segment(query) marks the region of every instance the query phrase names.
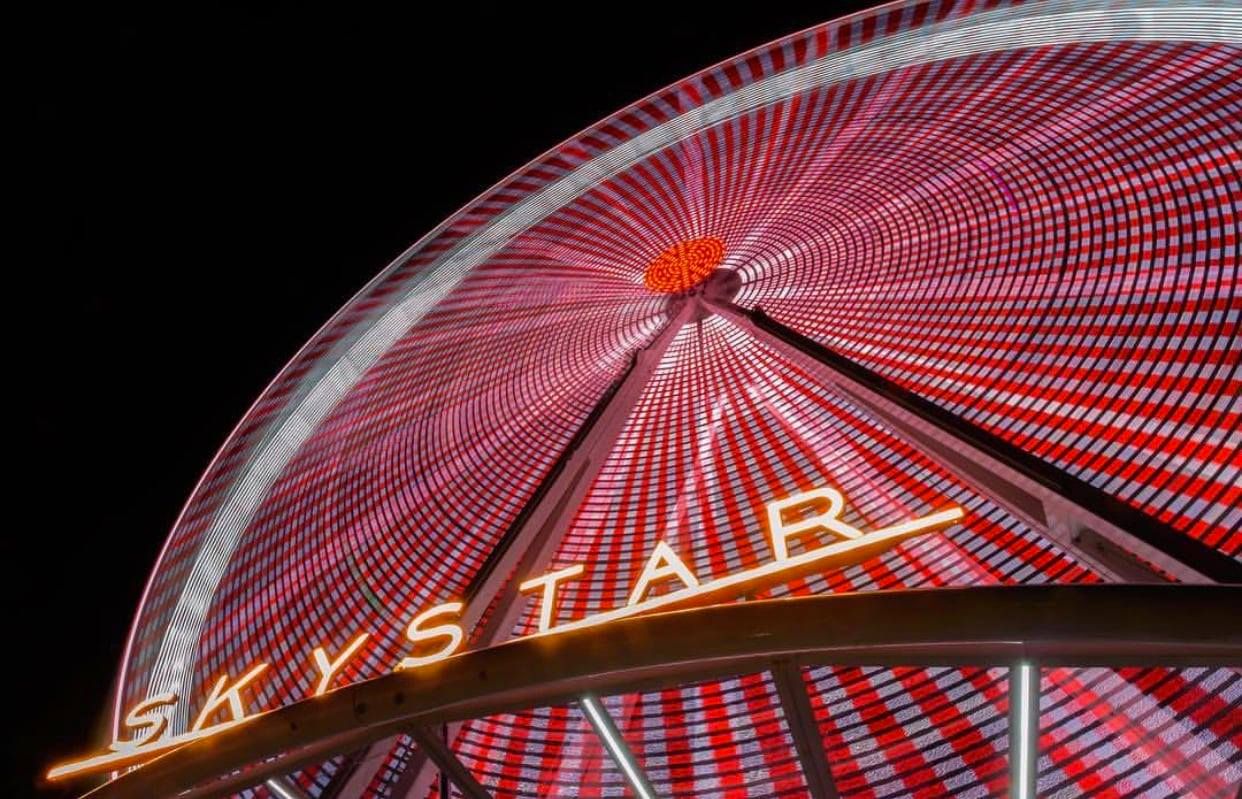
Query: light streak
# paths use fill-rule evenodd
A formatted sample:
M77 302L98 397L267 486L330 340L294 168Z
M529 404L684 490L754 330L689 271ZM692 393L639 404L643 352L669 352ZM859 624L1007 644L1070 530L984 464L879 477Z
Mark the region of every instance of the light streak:
M263 784L281 799L299 799L301 798L289 791L278 779L270 779Z
M1031 681L1034 668L1032 664L1023 662L1017 665L1019 676L1019 712L1017 722L1018 728L1018 770L1015 791L1015 799L1035 799L1029 792L1031 761L1031 734Z
M52 767L46 774L47 780L57 780L76 775L101 771L118 770L143 763L151 759L156 755L181 747L193 741L211 736L249 720L253 715L242 719L236 719L220 723L207 728L170 737L146 744L138 748L112 752Z
M604 718L606 712L600 706L597 699L591 696L584 696L580 701L586 711L597 734L604 742L614 760L623 770L635 794L640 799L656 799L648 789L645 781L639 773L637 765L627 747L617 737L611 718Z

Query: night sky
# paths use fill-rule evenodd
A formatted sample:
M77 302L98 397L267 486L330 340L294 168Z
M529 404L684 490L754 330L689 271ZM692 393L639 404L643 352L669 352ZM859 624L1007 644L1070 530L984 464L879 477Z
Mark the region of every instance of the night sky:
M266 384L327 318L404 248L494 182L572 134L634 100L724 58L862 5L824 4L803 8L758 4L741 12L724 3L524 7L450 3L434 12L353 14L286 7L262 11L210 8L169 16L129 13L83 16L61 9L9 28L22 53L18 73L30 135L14 153L22 176L20 234L32 237L31 257L9 261L11 322L9 381L22 400L18 421L16 514L4 536L6 606L19 623L6 650L17 670L6 685L18 698L6 737L6 795L75 795L81 791L38 790L38 774L51 762L107 743L104 713L131 618L165 536L210 458Z

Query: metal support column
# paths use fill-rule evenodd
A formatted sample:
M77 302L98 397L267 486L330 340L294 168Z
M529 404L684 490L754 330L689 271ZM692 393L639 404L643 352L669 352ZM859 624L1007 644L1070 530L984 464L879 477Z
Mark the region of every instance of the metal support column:
M517 585L521 578L543 574L564 537L574 516L607 458L631 413L676 335L694 313L698 303L683 300L678 303L668 322L649 346L636 352L634 366L584 427L556 476L538 500L527 505L529 509L488 565L486 576L474 590L467 592L468 605L463 621L463 628L472 630L494 601L498 602L481 633L472 640L474 646L490 646L508 638L520 617L526 598L518 592Z
M1013 664L1009 671L1009 754L1011 799L1036 799L1038 768L1038 751L1040 691L1040 669L1037 663L1023 660Z
M796 664L788 661L779 661L773 665L770 673L777 689L787 726L794 741L801 768L810 796L814 799L838 799L839 795L830 768L800 667Z
M491 795L453 753L446 742L437 731L423 727L415 727L410 733L422 751L426 752L428 759L438 767L442 775L447 775L448 779L469 799L492 799ZM441 799L449 799L443 793Z

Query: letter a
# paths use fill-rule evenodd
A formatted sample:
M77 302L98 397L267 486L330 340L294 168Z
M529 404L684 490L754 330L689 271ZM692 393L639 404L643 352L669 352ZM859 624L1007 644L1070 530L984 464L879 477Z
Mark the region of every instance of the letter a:
M191 728L192 732L202 729L207 720L220 708L227 704L233 721L240 721L246 718L245 708L240 697L240 690L268 667L268 663L263 663L250 670L231 687L225 690L228 678L227 673L219 678L196 720Z
M699 580L665 542L660 541L653 550L645 567L630 595L627 606L632 606L641 601L652 583L675 576L688 587L698 587Z

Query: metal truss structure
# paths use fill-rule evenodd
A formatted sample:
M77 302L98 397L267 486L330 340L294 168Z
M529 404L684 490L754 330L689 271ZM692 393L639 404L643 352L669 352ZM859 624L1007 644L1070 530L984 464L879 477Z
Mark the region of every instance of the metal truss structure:
M95 799L129 796L177 795L199 799L227 795L283 773L404 731L413 734L466 797L490 796L433 731L444 724L511 710L594 700L594 695L620 694L767 670L776 675L785 720L795 731L810 796L838 796L825 764L807 693L807 669L820 665L1005 667L1016 675L1030 668L1019 691L1009 691L1010 724L1023 745L1010 747L1015 796L1034 796L1029 765L1037 755L1030 729L1038 723L1040 667L1235 666L1242 662L1242 637L1231 612L1242 596L1239 586L1190 586L1100 585L949 589L811 597L738 603L636 618L548 639L526 639L467 653L435 665L429 674L396 673L270 712L246 724L179 749L88 794ZM646 788L636 787L636 796L654 795L644 777ZM607 719L608 735L619 734Z

